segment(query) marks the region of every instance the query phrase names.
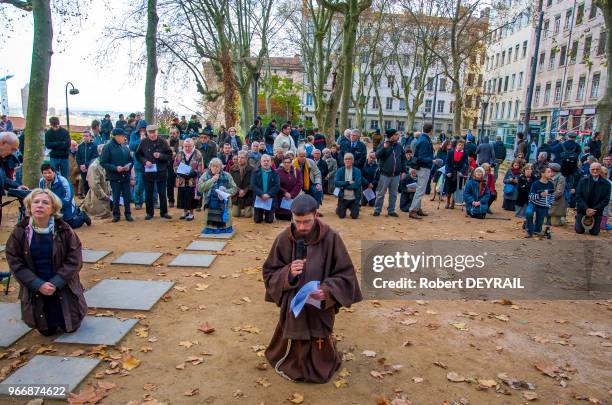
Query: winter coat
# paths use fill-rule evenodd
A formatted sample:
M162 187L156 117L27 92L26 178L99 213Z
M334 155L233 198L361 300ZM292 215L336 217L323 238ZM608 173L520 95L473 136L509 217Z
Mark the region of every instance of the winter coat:
M255 196L261 196L266 193L273 198L275 197L280 189L280 180L277 172L271 168L268 174L267 179L268 182L267 187L267 191L264 193L263 188L263 178L262 174L263 168L258 169L253 171L251 179L251 187Z
M383 142L376 151L376 156L379 162L381 174L387 177L393 177L398 176L406 171L406 158L402 146L397 142L396 142L385 148ZM430 165L431 167L431 160Z
M375 190L380 177L380 171L378 163L376 161L372 164L368 164L367 160L361 172L362 178L362 187L367 188L370 183L374 185L374 190Z
M479 166L485 163L490 163L494 162L495 158L495 153L494 146L489 143L489 139L487 136L483 136L483 141L477 148L476 152L477 156L477 163Z
M81 142L78 146L76 154L76 161L79 167L83 164L88 168L92 161L96 159L99 155L98 156L97 146L92 142L87 143Z
M586 215L586 208L591 208L596 210L595 216L601 216L610 201L611 184L606 178L600 176L597 182L595 181L592 176L584 176L579 182L576 191L576 210L578 214Z
M101 165L99 159L95 159L90 165L87 174L87 181L90 188L81 206L81 210L92 216L99 218L108 218L111 214L109 199L112 191L106 177L106 171Z
M87 312L87 305L83 294L84 289L80 281L79 274L82 267L82 247L79 238L66 222L61 219L55 219L53 242L53 270L56 275L49 280L56 288L59 294L61 306L67 332L72 332L78 329ZM41 295L38 291L43 280L38 277L34 263L30 253L30 239L33 231L29 224L29 218L25 218L13 229L6 246L6 257L9 267L20 285L19 297L21 302L22 319L28 326L41 330L48 330Z
M507 153L506 147L502 140L498 141L495 141L493 145L495 157L496 160L504 161L506 159Z
M554 201L552 205L549 210L549 214L552 216L564 217L566 215L567 207L567 202L565 199L564 193L566 184L565 177L558 173L552 178L552 183L554 187Z
M70 148L71 142L70 136L68 132L65 128L60 127L57 131L52 128L48 129L45 134L45 147L50 150L49 155L50 158L61 159L68 159L69 155Z
M466 210L470 214L480 214L487 213L488 207L488 203L490 196L490 192L485 180L479 181L471 178L465 185L463 193ZM478 207L473 207L472 203L479 200L480 204ZM483 185L482 190L481 189L481 184Z
M157 172L144 172L144 176L145 180L163 180L167 178L167 172L168 166L172 164L173 153L169 146L168 142L164 138L159 137L154 141L147 137L147 138L142 139L135 154L135 158L144 166L147 161L148 161L156 165ZM160 153L159 159L154 157L155 151Z
M176 178L175 183L176 187L196 187L198 179L204 172L205 168L203 162L202 154L196 149L194 149L190 158L189 163L187 162L186 155L184 151L179 152L176 156L173 163L173 169L176 174ZM177 169L181 163L188 164L191 168L191 172L189 175L185 175L176 173Z
M217 157L217 153L218 149L217 145L213 140L209 140L207 144L208 145L205 149L203 144L199 141L196 145L196 147L200 152L202 156L203 160L204 167L207 168L210 162L213 158Z
M117 172L117 166L124 166L133 162L129 149L125 144L119 144L114 138L106 144L103 149L100 158L100 164L106 171L106 179L111 182L129 181L131 170L127 171Z
M252 174L255 169L248 163L241 174L240 170L237 162L230 167L229 172L235 183L238 189L241 189L245 191L244 197L239 197L237 192L232 198L232 203L240 208L241 210L245 208L253 205L254 198L251 186L251 180Z
M433 146L431 140L427 134L421 134L418 138L414 150L414 158L417 165L417 169L424 168L430 169L432 167L433 159Z
M367 147L363 142L359 141L355 142L354 148L351 141L343 142L339 150L340 157L341 161L341 166L344 166L344 161L343 161L345 153L352 153L354 157L354 166L360 169L362 169L367 159Z
M337 170L335 177L335 187L339 188L340 190L338 197L340 199L344 198L344 190L346 189L353 190L355 198L355 200L360 201L362 192L362 178L361 171L357 167L353 166L352 171L352 184L349 184L345 179L346 166L344 166Z

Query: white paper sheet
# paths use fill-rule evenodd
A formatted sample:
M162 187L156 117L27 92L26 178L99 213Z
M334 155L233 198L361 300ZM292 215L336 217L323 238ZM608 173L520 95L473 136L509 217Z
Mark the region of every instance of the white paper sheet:
M218 189L216 190L215 190L219 198L223 200L227 200L230 194L222 190Z
M191 167L181 162L177 168L177 174L188 175L191 173Z
M256 196L254 207L257 208L263 209L269 212L272 208L273 199L271 198L265 201L258 196Z
M290 210L293 199L282 198L280 205L281 208L288 210Z
M338 197L340 192L340 188L336 187L333 192L333 194L337 197Z
M156 164L151 164L153 165L149 166L150 167L145 166L145 173L156 173L157 171L157 166Z
M368 188L366 188L365 190L364 188L363 194L367 201L370 201L376 197L375 193L372 189Z

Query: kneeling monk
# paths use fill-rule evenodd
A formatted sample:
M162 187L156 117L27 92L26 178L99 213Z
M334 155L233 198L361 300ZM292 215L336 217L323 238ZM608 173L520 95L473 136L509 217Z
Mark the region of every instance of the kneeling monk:
M335 316L341 306L348 307L362 299L353 264L342 240L338 234L316 217L318 203L313 197L304 194L296 198L291 205L292 225L278 235L263 266L263 274L266 290L266 301L275 302L280 308L280 319L270 343L265 353L268 360L278 373L291 380L318 383L328 382L341 365L341 355L337 351L335 339L332 335ZM303 285L312 281L320 281L319 288L310 293L308 302L295 317L290 303Z

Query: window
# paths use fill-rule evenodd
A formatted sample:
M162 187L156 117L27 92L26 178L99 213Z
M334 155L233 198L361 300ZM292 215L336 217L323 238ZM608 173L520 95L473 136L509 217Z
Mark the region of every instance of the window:
M592 19L594 19L597 15L597 8L595 4L594 5L595 1L594 0L591 4L591 7L589 15L589 20Z
M572 44L572 46L570 54L570 64L575 64L576 62L577 55L578 51L578 41L574 41Z
M440 133L442 130L442 123L435 123L435 131L436 133Z
M514 115L515 120L517 117L518 119L519 108L520 102L519 100L515 100Z
M454 101L451 101L449 105L449 113L453 113L454 109Z
M440 78L438 82L438 90L441 92L446 92L446 78L442 77L444 78Z
M386 130L391 128L392 124L393 123L389 120L385 120L384 123L384 129Z
M565 45L563 45L560 50L559 65L559 67L564 66L566 62L567 50L567 46Z
M397 130L400 131L405 131L405 121L402 121L398 120L397 122L396 120Z
M557 81L555 85L554 97L554 101L557 102L561 100L561 88L562 84L561 81Z
M445 101L443 100L438 100L437 103L437 113L444 113L444 109Z
M544 105L548 104L550 102L551 88L551 84L549 81L545 86L544 101Z
M539 104L540 94L540 90L541 90L539 85L535 87L534 98L534 105L538 105Z
M489 120L492 120L493 114L494 109L492 105L489 111ZM495 108L496 114L496 118L497 116L497 114L498 104L496 104Z
M503 81L501 77L498 80L498 87L497 92L501 94L502 88Z
M498 53L496 54L495 63L495 64L496 69L499 65L499 60L500 54Z
M452 133L453 129L453 124L449 123L448 125L447 123L447 131L449 134Z
M376 97L375 96L372 100L372 109L376 109L380 108L378 106L378 102Z
M504 83L504 92L507 92L508 91L509 77L510 76L505 76Z
M506 51L504 51L502 52L501 61L501 66L503 66L505 62Z
M570 100L571 96L573 83L573 79L569 78L566 84L564 100L566 101Z
M349 128L353 128L352 122L352 118L349 118L348 122L348 126Z
M313 95L310 93L309 92L306 96L306 104L307 106L311 106L313 103Z
M561 15L557 15L555 18L554 25L554 35L558 34L560 29L560 27Z
M589 98L597 98L598 96L600 81L600 75L601 74L597 73L593 75L591 86L590 94Z
M391 75L387 77L387 87L389 88L393 88L394 80L394 76Z
M517 89L521 89L523 82L523 72L519 72L519 76Z
M512 61L511 56L512 58L512 48L511 46L508 50L508 62L506 63L511 63Z
M498 119L499 117L499 103L496 103L495 108L495 119Z
M512 103L510 100L508 103L508 109L506 118L510 119L509 118L511 117Z
M468 95L465 97L465 101L464 103L466 108L472 108L472 95Z
M391 97L387 97L386 100L386 109L388 110L392 110L393 108L393 98Z
M554 49L552 50L551 50L549 58L549 64L548 69L550 70L554 68L556 63L556 53Z
M592 43L592 36L589 36L585 38L584 50L583 55L583 60L588 60L590 56L591 47Z
M549 34L549 20L545 20L543 26L543 36L544 38L548 38Z
M514 61L517 61L518 59L519 54L519 50L520 46L518 44L515 46Z
M430 113L432 109L432 100L430 99L426 99L425 102L425 113Z
M368 58L367 54L361 54L360 57L360 61L363 65L363 63L367 63L368 59Z
M406 100L404 98L400 98L399 103L399 110L401 111L405 111L406 109Z
M516 74L512 74L511 85L510 91L511 90L512 92L515 88L516 76Z
M474 84L474 75L473 73L469 73L467 79L467 85L469 86L473 86Z
M571 8L567 10L566 13L564 24L564 30L566 30L570 28L572 17L572 8Z
M583 76L579 78L576 100L582 100L584 97L585 90L585 86L586 78Z
M585 4L583 3L578 6L576 16L576 24L574 25L579 25L582 23L584 15L585 8Z
M433 78L429 78L427 79L426 90L429 91L433 91Z
M370 123L370 129L373 129L374 130L379 128L378 124L378 120L371 120Z
M597 56L601 55L605 53L606 46L607 34L606 32L602 30L599 37L597 51Z
M506 102L502 102L501 107L501 111L500 118L503 119L505 114L505 112Z
M538 70L540 72L542 72L544 70L545 54L546 53L542 52L539 57Z
M546 5L548 7L550 7L552 4L552 0L547 0Z

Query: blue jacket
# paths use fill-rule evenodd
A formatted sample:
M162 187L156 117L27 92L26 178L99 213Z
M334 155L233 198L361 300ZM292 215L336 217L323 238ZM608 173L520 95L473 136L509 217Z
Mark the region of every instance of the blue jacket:
M137 125L135 130L130 134L129 144L129 148L132 153L132 156L134 164L134 171L144 171L144 165L136 159L134 157L140 143L140 134L139 132L141 128L146 128L147 124L145 120L140 120Z
M380 172L378 162L375 161L374 164L371 165L366 161L361 171L362 177L362 183L363 187L367 187L371 182L375 187L378 182L380 177Z
M490 193L489 189L483 179L484 184L483 190L482 194L479 189L480 182L473 179L469 179L464 188L464 198L466 210L469 214L480 214L487 213L488 207L488 202L490 197ZM472 207L472 203L476 201L480 201L480 206L476 207Z
M78 165L84 165L88 167L92 161L98 157L97 145L93 142L87 143L81 142L78 146L76 154L76 160Z
M100 165L106 170L106 177L108 181L113 181L118 182L128 180L129 182L131 171L123 172L117 172L117 166L124 166L129 163L136 161L132 159L130 152L127 146L118 144L114 138L104 146L100 159Z
M362 169L367 159L367 147L363 142L359 141L355 142L355 147L353 147L351 141L346 141L340 144L339 154L341 161L341 165L344 166L343 158L346 153L352 153L354 157L354 166L360 169Z
M271 168L268 174L267 179L268 179L267 190L265 193L263 191L263 178L262 173L263 169L261 167L253 171L251 178L251 187L255 196L262 196L263 194L267 194L273 198L275 198L278 193L280 189L280 180L279 176L277 172Z
M345 189L354 190L355 200L360 200L361 198L362 177L361 172L357 167L353 166L352 172L353 182L354 183L350 184L345 180L345 174L346 168L343 166L336 171L335 178L335 186L340 189L339 193L338 198L343 198Z
M384 146L384 142L381 142L376 152L376 156L379 161L381 174L390 177L398 176L406 171L406 158L402 147L398 141L386 148ZM431 167L431 160L430 165Z
M76 206L74 202L72 187L66 178L57 173L56 172L56 177L51 185L50 189L62 202L62 207L61 211L63 219L67 221L71 220L76 214ZM39 188L44 189L45 187L45 179L41 178L39 181Z
M431 168L433 161L433 146L431 141L428 135L424 134L419 136L415 145L414 156L418 168Z

